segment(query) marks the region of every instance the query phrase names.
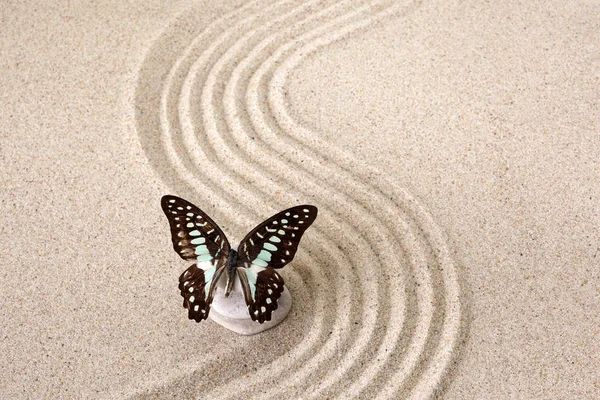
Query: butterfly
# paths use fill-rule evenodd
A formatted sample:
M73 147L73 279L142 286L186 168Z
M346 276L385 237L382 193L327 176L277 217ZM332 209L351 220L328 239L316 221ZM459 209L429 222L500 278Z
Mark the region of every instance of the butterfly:
M192 203L176 196L166 195L161 198L161 206L169 222L174 250L185 260L195 262L179 276L179 289L184 300L183 306L188 309L188 318L199 322L207 318L220 276L225 272L227 278L225 297L229 296L234 284L235 277L238 276L251 319L260 323L271 320L271 313L277 309L277 301L283 292L284 280L276 271L292 261L304 232L315 221L318 211L316 207L311 205L300 205L281 211L260 224L247 234L236 250L232 249L223 232L212 219Z

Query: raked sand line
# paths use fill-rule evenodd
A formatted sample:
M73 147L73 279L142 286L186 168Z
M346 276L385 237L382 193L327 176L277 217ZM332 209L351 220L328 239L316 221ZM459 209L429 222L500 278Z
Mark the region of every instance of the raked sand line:
M214 68L211 69L211 71L220 70L222 66L231 63L227 56L227 55L232 53L232 49L240 46L236 46L241 42L238 41L235 45L228 49L224 56L216 63ZM203 104L207 105L202 108L202 115L214 115L217 113L213 110L209 109L211 102L205 99L210 98L210 96L205 96ZM210 131L212 129L216 129L218 128L215 125L207 127L206 131ZM212 79L213 84L208 83L206 86L211 87L214 85L215 79ZM274 372L272 367L269 370L269 375L272 376ZM309 368L310 372L315 370L313 368ZM366 326L373 326L367 323ZM221 395L217 396L220 398L223 396ZM216 396L208 396L210 397L218 397L215 395ZM207 93L206 89L203 93ZM208 82L212 81L209 78ZM195 85L188 85L193 87ZM230 154L229 157L227 158L231 158ZM248 387L247 383L245 386ZM267 26L268 29L268 23ZM207 91L210 92L212 91ZM373 309L375 308L370 308Z
M163 132L166 132L168 137L168 135L169 129L163 129ZM176 152L174 151L172 152L169 153L171 154L176 154ZM178 147L178 152L179 152L183 149L179 148ZM318 297L318 299L321 299L323 297ZM316 264L313 262L309 263L312 264ZM219 185L219 183L217 183L217 188ZM340 264L343 264L343 262L340 262ZM145 96L143 96L146 98L149 98ZM176 74L171 74L174 75L178 75ZM315 326L314 323L313 326ZM173 158L172 156L171 159ZM217 190L216 188L215 191ZM164 121L164 118L163 119Z
M209 87L212 86L208 83L202 85L196 85L192 82L196 80L202 81L203 80L198 71L203 68L196 68L195 66L201 65L205 57L200 57L198 62L193 65L190 69L187 81L182 90L181 99L187 99L192 97L189 93L189 88L197 87ZM321 342L316 335L313 340L309 340L305 341L303 346L298 346L293 357L288 357L290 361L288 362L300 362L302 353L310 353L310 352L314 345L318 345ZM198 148L203 146L194 145L194 141L198 139L192 129L184 130L184 137L186 137L190 149ZM186 118L189 112L184 105L182 105L181 120L188 120L188 123L182 123L182 126L193 127L196 120L201 120L198 118ZM210 107L210 101L200 101L199 103L204 105L200 114L206 116L213 116L213 111L206 109ZM257 201L268 204L269 199L264 197L260 198L255 198L250 200L250 205ZM277 362L277 368L283 371L289 368L286 364L286 362ZM202 131L206 132L210 132L219 128L215 126L210 126ZM220 61L224 58L220 58L210 70L213 76L214 66L218 66ZM344 292L337 292L338 297L343 296ZM234 154L228 158L234 159L237 158L235 154ZM207 82L211 82L210 73L207 78ZM272 367L270 373L271 377L274 372ZM220 174L227 173L221 170ZM207 143L213 143L207 139ZM206 118L206 119L210 122L210 118ZM322 242L326 243L325 238ZM204 140L203 136L200 141ZM260 374L255 375L260 377ZM203 55L207 54L206 51ZM227 35L223 35L225 38ZM249 168L251 171L253 168ZM215 82L214 78L212 81Z
M241 231L283 204L271 205L274 190L281 204L308 200L319 205L322 212L314 231L302 245L310 250L310 255L301 256L288 268L308 269L320 283L314 293L313 319L301 342L287 354L261 366L258 371L219 385L178 377L168 387L169 392L188 392L207 397L272 396L291 395L304 390L317 396L345 394L348 398L368 392L391 398L399 395L430 396L438 385L454 349L460 321L460 306L455 271L440 231L420 205L405 192L376 179L377 185L368 182L379 174L364 166L352 165L352 158L318 141L318 135L302 127L291 118L281 95L287 74L307 55L391 14L401 12L403 7L381 4L294 3L288 1L271 3L267 14L255 2L222 18L195 36L188 34L199 22L192 17L202 10L192 9L163 31L142 65L136 93L137 128L148 157L161 176L175 186L180 194L236 212L241 218L227 218L214 209L219 221L229 221L230 230ZM185 42L172 57L163 61L164 49L175 39ZM206 371L217 366L199 361L198 370ZM255 213L259 203L267 212ZM344 188L336 182L343 175ZM157 144L157 132L161 132L162 140ZM279 379L286 385L273 385Z
M202 110L202 115L212 115L216 114L211 110L207 110L206 108L208 107L204 107ZM225 64L228 62L222 62L223 59L227 60L227 57L222 57L217 64ZM270 372L271 377L273 374L273 370L271 367ZM210 102L205 101L204 104L206 104L210 105ZM232 48L228 49L227 53L231 53L231 49ZM219 70L219 68L213 68L212 71L216 70L214 69ZM217 127L213 126L209 128L216 129L216 128ZM213 78L213 82L215 81ZM212 85L208 85L206 86L210 86ZM192 86L194 85L189 85ZM208 128L207 131L209 130Z
M269 368L268 374L264 374L260 373L255 376L273 376L277 369L283 372L290 371L290 366L286 365L286 363L279 362L274 365L278 368L270 367ZM211 102L206 100L201 103L206 106L202 107L201 115L207 115L211 116L215 114L214 110L210 110ZM217 63L215 63L215 67L211 68L211 76L209 73L209 77L215 75L214 71L217 70L218 71L223 64L228 64L222 60L227 60L227 56L221 57ZM213 84L208 83L205 85L198 85L198 87L212 87L216 81L215 79L208 79L207 82L212 82ZM290 358L291 361L298 361L302 358L296 353L295 356ZM217 129L217 127L213 125L208 127L205 131L210 131L213 129ZM207 397L218 397L222 399L223 395L211 394ZM190 76L196 78L196 74L190 72ZM186 98L190 96L185 95L186 91L181 92L184 93L183 98ZM231 48L224 54L231 54ZM191 84L186 87L197 87L193 84ZM244 386L248 388L248 382L245 382ZM211 91L204 90L204 93L210 93ZM204 99L209 98L211 96L204 96ZM308 346L306 350L311 349ZM229 158L233 158L231 154ZM303 350L301 346L299 350ZM188 136L193 137L193 134ZM193 68L192 68L192 70L198 70ZM189 126L194 125L190 123ZM253 170L250 167L249 170ZM194 79L190 79L193 81ZM306 353L307 351L303 351ZM190 119L194 120L193 118Z
M233 91L232 92L231 88L235 86L232 82L234 82L238 79L232 78L227 86L230 90L226 90L226 104L236 104L236 102L231 100L237 96L230 95ZM374 342L373 337L369 334L365 334L357 336L361 339L363 347L368 345L373 346ZM353 14L357 15L360 11L360 9L356 10L353 10L352 14L349 13L340 17L339 20L348 20ZM327 373L326 378L333 378L332 381L339 380L339 376L342 374ZM304 369L307 371L314 370L314 365L318 363L315 359L315 362L304 366ZM237 70L243 69L243 67L248 58L237 63ZM388 334L391 334L392 337L398 337L397 332L394 332L394 329L388 329ZM258 46L260 48L265 48L264 43L269 41L270 37L269 37ZM236 126L235 122L230 119L230 127ZM319 390L316 389L312 391L317 397L319 394ZM320 388L326 387L325 381L320 384ZM229 113L229 115L238 115L238 113L234 111ZM346 357L345 361L352 360L352 357ZM397 324L396 327L401 327L403 324ZM257 53L255 48L251 53ZM366 324L367 329L372 326ZM294 378L297 378L299 374L295 374ZM318 28L322 31L322 25ZM380 224L375 223L374 226L378 226ZM396 321L399 322L399 318L396 318ZM232 76L236 76L235 71ZM231 130L235 133L235 128ZM323 352L318 355L323 356ZM342 371L343 369L344 363L342 363ZM294 27L290 28L293 32ZM298 23L302 24L303 20ZM362 9L366 9L366 7L362 7ZM239 126L244 124L236 124ZM352 350L348 353L352 354ZM318 17L318 14L313 15ZM274 388L274 393L277 388ZM243 138L246 140L249 138ZM354 346L355 348L358 346Z
M430 242L438 253L443 267L443 285L446 293L443 326L438 345L438 350L412 392L417 399L431 394L441 379L445 369L451 359L460 328L460 304L459 287L455 269L442 234L427 212L415 202L413 198L404 191L398 190L392 190L389 198L403 199L413 205L415 216L422 225L428 227L431 234ZM326 144L320 143L311 132L304 129L290 117L286 107L282 88L284 87L287 74L305 58L313 52L338 40L343 39L349 30L345 28L325 40L320 38L303 45L284 61L279 63L279 67L269 85L269 103L273 109L272 115L277 117L280 126L286 126L290 136L295 136L300 139L304 138L304 144L313 150L321 152L329 158L335 152ZM365 181L377 176L380 188L394 188L376 171L364 166L360 166L353 170L352 174L363 174ZM392 379L396 383L401 381L402 369ZM341 160L349 160L349 156L338 153L337 157ZM397 12L392 7L381 13ZM392 392L393 384L386 387L388 393ZM278 55L273 55L271 59L278 62ZM297 42L302 42L304 38L297 38ZM342 163L333 165L347 165Z
M454 263L450 257L448 248L441 232L425 209L416 202L406 191L398 189L386 181L385 177L367 166L352 166L350 176L362 175L364 181L369 182L374 176L377 182L377 187L382 188L382 193L386 198L404 200L403 207L413 212L413 218L427 234L429 243L437 254L441 268L441 287L444 291L442 317L439 337L429 341L431 347L435 347L428 360L419 368L425 368L411 392L414 398L430 397L443 377L445 370L452 359L457 339L460 333L461 312L460 301L460 289ZM283 88L290 71L297 67L307 56L321 48L344 38L349 31L341 28L335 35L331 35L327 40L321 39L308 41L280 63L269 84L269 103L273 110L270 115L276 116L279 125L286 128L289 136L301 141L310 149L331 158L335 151L325 143L321 143L312 132L304 129L292 119L288 110L282 88ZM396 384L402 381L403 369L399 369L391 379L394 384L385 386L385 394L393 395ZM402 11L395 7L391 7L374 18L385 17L388 13ZM352 158L338 151L335 157L343 161ZM274 65L278 60L278 55L274 55L270 57ZM332 165L349 165L343 163L337 164ZM298 38L299 43L303 39Z

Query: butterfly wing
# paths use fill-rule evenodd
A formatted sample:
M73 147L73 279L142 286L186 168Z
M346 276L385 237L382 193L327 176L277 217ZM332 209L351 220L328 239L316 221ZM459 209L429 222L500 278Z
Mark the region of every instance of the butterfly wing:
M230 246L223 232L213 220L196 206L181 198L175 196L167 195L162 198L161 202L162 208L169 222L171 230L172 240L174 250L185 260L194 260L200 262L205 261L222 260L226 260Z
M179 278L179 288L184 299L183 305L188 311L188 318L199 322L207 318L214 295L218 280L225 268L225 264L217 268L217 266L204 262L199 264L194 264L187 269Z
M173 247L183 260L193 260L197 262L189 267L180 277L179 288L184 299L183 306L189 310L189 318L198 322L207 318L218 280L225 268L230 246L224 234L214 221L197 207L185 200L175 196L168 195L161 198L161 206L170 224Z
M305 231L316 219L318 211L316 207L309 205L301 205L283 211L271 217L256 227L243 239L238 248L238 272L251 318L261 323L271 320L271 314L277 307L277 301L283 291L284 282L282 277L274 270L283 267L292 260L297 250L301 238Z

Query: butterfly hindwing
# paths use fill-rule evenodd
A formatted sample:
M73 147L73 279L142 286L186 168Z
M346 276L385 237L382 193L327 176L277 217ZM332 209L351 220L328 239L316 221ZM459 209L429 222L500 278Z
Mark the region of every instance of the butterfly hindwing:
M249 268L239 267L238 271L249 313L252 319L262 324L266 321L270 321L272 312L278 308L278 300L283 292L284 288L284 279L272 268L268 268L253 266Z
M183 306L188 309L188 317L198 322L207 318L214 295L216 284L225 268L225 264L217 269L217 266L208 262L204 262L199 264L194 264L187 269L179 278L179 288L184 299Z
M292 260L297 250L302 235L317 217L317 208L309 205L302 205L285 210L271 217L256 227L243 239L238 248L238 273L250 315L252 319L261 323L271 320L271 314L277 307L277 301L283 292L284 280L275 270L283 267Z

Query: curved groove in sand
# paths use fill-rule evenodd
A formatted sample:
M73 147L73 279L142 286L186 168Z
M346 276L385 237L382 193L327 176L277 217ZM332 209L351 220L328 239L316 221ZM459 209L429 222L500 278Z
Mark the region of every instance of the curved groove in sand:
M323 35L333 28L335 30L337 24L344 23L356 15L360 15L363 10L368 10L370 7L362 7L354 12L335 19L291 41L285 43L285 46L279 47L277 54L299 42L303 42L313 36ZM357 360L351 357L346 357L338 366L336 370L329 374L312 394L317 397L322 391L340 379L344 374ZM396 325L390 323L391 328L386 330L385 337L380 347L380 353L378 357L381 366L388 355L381 353L395 347L401 331L402 324ZM253 104L255 109L259 109L258 102L259 83L262 76L261 72L270 60L266 59L254 75L247 96L248 104ZM354 345L355 352L362 353L368 345L372 345L371 341L373 329L365 329L365 333L359 336L357 341ZM350 387L363 386L374 375L368 371L373 370L374 364L370 364L366 370L361 371L360 378ZM255 130L262 133L270 131L259 117L255 115L253 120ZM427 276L419 276L420 286L426 289L430 287ZM359 19L358 23L351 23L343 26L351 31L354 25L360 27L364 20ZM392 321L396 319L394 313L395 309L392 307L389 317ZM272 142L276 138L264 138L262 142ZM376 220L373 226L382 225L380 220ZM308 365L304 368L308 370L313 369L313 365ZM429 313L421 313L425 318L429 318ZM405 244L403 248L417 248ZM413 264L424 264L412 261ZM417 325L427 325L425 322ZM406 236L405 241L411 239ZM403 311L401 306L399 310ZM284 149L276 149L281 151Z
M317 299L322 299L325 297L323 296L317 296ZM343 265L345 264L343 263L347 263L347 261L341 261L340 264ZM307 342L317 342L314 340L310 340ZM317 324L313 324L313 326L317 327L319 325ZM185 94L180 98L186 98ZM224 173L224 171L219 171L220 174ZM187 76L191 76L196 74L191 74ZM208 171L206 170L202 171L206 173ZM304 347L305 346L300 346L300 348ZM204 176L206 179L206 174ZM337 293L340 294L344 294L342 293ZM310 339L310 335L308 338ZM318 329L317 331L314 332L318 332ZM326 280L324 279L323 279L324 281ZM200 58L202 58L201 56ZM183 92L185 92L184 90ZM163 130L165 130L164 128ZM193 71L193 68L192 69ZM314 265L314 262L313 263Z
M166 88L163 92L162 111L162 131L165 137L163 141L166 145L166 153L172 160L176 160L173 164L180 172L180 176L187 178L196 187L206 188L207 192L216 191L222 184L221 177L205 181L198 179L195 174L189 174L183 166L185 164L179 160L181 156L179 151L175 150L175 147L170 145L175 132L181 134L179 124L165 122L177 112L169 114L168 110L171 109L168 106L170 95L173 91L176 94L186 91L171 83L178 74L180 65L184 64L185 56L190 53L193 46L191 46L183 57L178 60L171 72L167 81ZM314 328L304 340L305 343L309 343L308 348L318 341L319 332L323 332L323 315L317 314L312 324ZM316 308L320 309L324 308L324 304L328 297L321 294L313 296L316 300ZM318 261L310 258L308 261L300 259L299 261L310 265L315 265ZM225 194L219 195L221 203L225 203L231 198ZM211 48L203 52L199 59L202 60L204 55L209 54L216 46L212 45ZM316 272L320 277L321 282L328 280L322 276L322 271L318 270ZM239 215L247 215L249 210L245 210ZM196 43L200 43L204 37L200 36ZM244 225L251 226L248 218ZM232 221L232 224L241 225L238 221ZM334 259L339 258L335 254L330 256ZM330 299L329 300L333 302L338 302L341 300ZM307 344L299 346L302 348L307 347ZM214 40L212 44L220 42L218 40ZM202 145L197 149L205 149ZM338 260L340 264L346 261ZM174 96L184 98L186 96ZM220 173L219 168L216 169Z
M354 346L355 350L350 352L361 352L367 345L372 344L372 331L374 326L370 326L370 324L366 324L363 334L358 336L359 340ZM226 90L225 101L229 105L230 109L229 115L237 115L241 112L235 112L234 109L236 103L234 100L236 96L233 93L233 89L234 83L239 79L234 72L231 82L227 85L229 90ZM402 324L395 325L391 324L392 328L387 330L386 334L386 338L388 342L398 337L401 330ZM347 357L342 361L340 369L345 370L353 363L353 359ZM321 360L314 359L313 363L303 366L304 370L307 371L314 369L314 365L319 363ZM240 61L236 70L243 69L248 62L249 57ZM335 23L346 20L355 15L348 14L332 21ZM390 319L400 321L399 317L395 318L393 307L390 313ZM249 138L246 137L242 140L238 140L239 145L242 146L244 142L247 142ZM254 88L246 91L248 94L259 92ZM319 389L324 389L327 385L327 377ZM264 43L272 38L268 37L267 40L263 41L259 47L263 48L266 47ZM381 221L374 221L373 226L379 226ZM323 27L319 27L319 31L325 31L328 26ZM336 376L338 374L333 373L328 375L328 378ZM363 10L359 9L354 14L358 14L365 9L363 6ZM317 388L313 394L318 395L319 391ZM254 48L250 53L257 53ZM298 378L298 373L291 378ZM252 104L252 100L248 100L248 104ZM390 343L387 343L386 347L390 347ZM401 306L399 310L404 310ZM231 121L230 126L234 124ZM422 282L426 282L425 278ZM318 356L322 356L325 354L321 354ZM385 340L383 345L386 345ZM255 130L257 126L255 123ZM429 285L425 284L423 285L427 286Z
M171 175L182 180L192 196L236 211L237 220L219 216L240 232L258 219L256 210L247 204L264 204L270 213L278 210L270 201L274 189L287 204L298 201L296 196L317 200L322 215L303 243L312 253L299 255L293 265L317 266L306 271L322 284L313 289L314 313L310 328L298 345L283 357L276 358L252 373L227 382L202 396L216 398L247 396L280 397L300 386L316 397L331 395L353 397L366 392L385 398L405 397L424 398L433 395L452 356L460 326L460 297L456 272L442 233L428 213L406 191L394 187L369 166L357 165L351 157L321 141L318 135L291 118L283 91L289 75L307 56L410 6L377 2L364 4L311 2L296 4L290 0L271 2L266 13L262 2L252 2L218 20L195 37L173 63L164 80L158 110L146 107L160 116L161 147L144 146L149 158L162 177ZM156 132L137 128L144 145ZM175 24L165 33L175 36L186 24ZM286 387L265 384L285 378ZM143 96L137 95L138 109L145 109ZM334 363L334 370L322 368L326 362ZM385 384L372 384L383 375ZM351 323L359 315L363 324ZM196 367L206 370L212 363ZM328 271L318 267L328 263Z
M460 298L458 278L446 244L440 230L423 207L416 203L415 199L403 190L398 190L368 166L362 166L353 170L351 174L362 175L365 183L374 177L377 182L375 187L392 189L390 198L402 198L416 206L415 215L420 223L430 228L431 242L435 244L434 248L439 252L438 256L443 269L446 297L444 322L437 353L413 391L414 398L430 397L437 386L451 358L460 329ZM346 30L342 30L324 40L309 42L303 46L281 63L275 72L269 86L269 104L273 110L272 112L281 127L288 126L285 130L289 137L302 141L304 145L313 150L330 155L332 151L331 147L314 140L308 140L316 137L312 132L308 132L297 122L293 120L288 110L283 92L289 73L299 65L306 57L319 49L343 38L354 28ZM401 371L397 372L392 380L393 384L386 387L387 392L391 394L393 386L402 380ZM387 9L379 17L385 17L391 12L397 12L398 10ZM347 159L351 157L340 152L337 159ZM434 298L430 294L427 298Z
M219 112L213 107L212 99L214 91L214 87L217 81L216 77L222 75L221 70L232 61L231 59L235 54L235 50L244 47L239 44L243 43L246 38L242 38L229 48L219 60L214 65L204 86L197 85L203 88L202 105L202 115L215 116L220 116ZM221 158L226 159L235 156L242 159L241 154L236 154L232 151L228 151L227 144L220 140L223 135L214 139L212 144L219 147L220 152L226 154ZM269 372L268 376L271 377L279 371L282 373L290 368L290 365L279 363L265 367ZM255 165L244 165L238 168L234 165L232 167L239 175L245 170L257 169ZM205 131L209 131L218 129L213 117L212 123L205 127ZM226 393L213 393L208 396L222 398ZM272 25L272 23L268 23L261 28L267 31ZM264 174L260 178L267 182L269 178L269 174ZM266 375L259 371L255 376L259 377ZM193 82L187 87L196 87ZM296 14L298 10L293 10L291 14ZM268 188L263 188L264 192L268 193ZM306 352L309 348L299 350ZM280 22L276 18L273 23ZM377 304L373 304L373 308L377 308ZM343 326L348 324L334 324ZM188 137L194 137L191 133ZM247 380L244 386L248 386ZM185 99L190 96L184 95ZM370 290L378 289L375 287ZM262 185L256 185L257 188ZM223 391L228 392L225 388ZM287 15L282 16L287 18Z

